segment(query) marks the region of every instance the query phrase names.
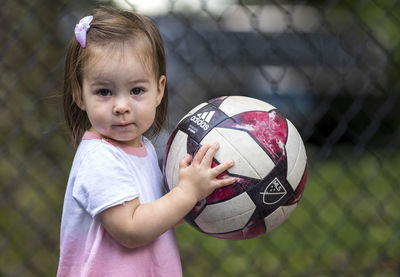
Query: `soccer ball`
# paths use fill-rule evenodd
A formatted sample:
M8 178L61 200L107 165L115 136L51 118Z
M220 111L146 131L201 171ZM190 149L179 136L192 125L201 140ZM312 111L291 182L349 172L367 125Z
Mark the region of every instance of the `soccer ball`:
M211 144L219 141L220 147L214 158L212 167L229 160L235 160L235 165L217 177L224 178L232 175L238 179L234 184L216 190L205 199L197 203L195 207L185 216L185 221L201 232L219 238L234 240L249 239L268 232L276 228L293 212L303 193L307 177L307 159L304 145L300 135L293 124L288 120L273 106L265 102L252 98L240 96L227 96L213 99L196 107L183 117L171 135L164 155L163 166L164 183L168 191L178 184L179 168L179 162L188 153L194 156L202 144Z

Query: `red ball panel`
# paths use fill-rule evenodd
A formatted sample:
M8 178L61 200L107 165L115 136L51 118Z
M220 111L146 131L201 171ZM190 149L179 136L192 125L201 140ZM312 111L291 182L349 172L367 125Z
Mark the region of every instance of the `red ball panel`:
M255 111L243 113L232 117L233 123L231 120L222 122L218 127L232 128L239 129L249 132L268 153L275 164L281 157L285 155L285 151L284 146L287 139L287 124L285 118L274 110L270 112Z

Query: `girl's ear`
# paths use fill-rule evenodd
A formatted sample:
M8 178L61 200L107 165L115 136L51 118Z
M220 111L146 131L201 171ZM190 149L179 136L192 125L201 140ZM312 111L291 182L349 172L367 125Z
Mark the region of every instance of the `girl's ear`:
M86 109L84 102L82 98L82 96L81 92L75 92L77 93L73 93L73 100L78 107L82 110L85 111Z
M162 75L159 80L158 82L157 97L157 107L160 104L163 98L166 85L166 76L164 75Z

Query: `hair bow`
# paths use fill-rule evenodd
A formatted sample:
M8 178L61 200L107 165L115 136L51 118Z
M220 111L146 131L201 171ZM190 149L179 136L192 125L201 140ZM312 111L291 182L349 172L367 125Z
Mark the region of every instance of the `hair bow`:
M85 16L87 17L83 17L75 27L75 30L74 30L76 38L82 47L85 48L86 46L86 37L87 31L90 27L90 23L92 22L93 18L93 16Z

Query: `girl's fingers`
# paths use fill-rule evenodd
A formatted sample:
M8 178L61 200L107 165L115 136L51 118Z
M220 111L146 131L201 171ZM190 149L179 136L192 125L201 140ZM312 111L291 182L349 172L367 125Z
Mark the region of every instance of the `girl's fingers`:
M184 168L190 165L191 157L191 155L189 154L187 154L183 157L185 158L182 158L179 164L180 168Z
M201 163L201 162L203 159L205 155L210 147L210 145L203 145L198 151L195 155L193 159L193 162L196 163Z
M211 146L210 146L208 150L205 154L201 162L204 166L209 167L211 166L212 162L213 159L216 153L219 148L219 144L217 143L216 143Z
M213 173L216 177L217 176L219 175L233 166L234 166L234 162L232 159L231 161L223 163L213 168Z
M217 185L218 187L222 187L230 185L234 183L237 179L233 177L229 177L231 178L217 179Z
M219 148L219 145L220 144L216 143L212 145L205 145L201 147L195 156L192 162L196 162L200 164L204 167L206 168L210 168L214 157ZM234 166L234 161L232 160L218 165L210 170L212 170L212 175L217 176L233 166Z

